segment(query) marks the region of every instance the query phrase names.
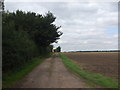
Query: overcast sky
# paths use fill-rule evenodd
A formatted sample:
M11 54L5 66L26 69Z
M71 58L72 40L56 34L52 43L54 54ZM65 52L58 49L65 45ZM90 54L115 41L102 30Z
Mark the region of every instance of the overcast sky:
M60 45L62 47L62 51L85 50L105 50L118 49L118 3L116 2L73 2L30 2L7 2L11 0L6 0L5 5L5 10L14 11L18 9L20 10L27 11L32 11L37 13L44 14L49 11L50 11L56 16L56 20L55 24L58 26L61 26L61 29L58 29L63 32L63 35L61 37L61 38L57 44L54 44L55 47Z

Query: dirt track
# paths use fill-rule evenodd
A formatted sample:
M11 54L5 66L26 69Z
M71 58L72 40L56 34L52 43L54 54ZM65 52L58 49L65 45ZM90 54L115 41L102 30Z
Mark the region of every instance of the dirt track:
M84 81L78 77L74 75L66 69L62 62L62 60L58 57L54 55L53 57L46 59L43 63L38 66L30 73L22 80L15 85L14 88L85 88L89 87L84 83Z

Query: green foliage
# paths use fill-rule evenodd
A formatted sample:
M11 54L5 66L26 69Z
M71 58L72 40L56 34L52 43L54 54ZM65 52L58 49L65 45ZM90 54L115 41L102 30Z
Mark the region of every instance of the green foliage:
M49 55L53 48L53 47L51 44L54 42L56 42L62 34L58 29L60 28L53 24L56 18L51 12L46 13L46 15L42 16L44 15L37 14L33 12L25 12L17 10L16 12L11 12L13 13L8 12L4 12L3 15L2 21L3 27L2 38L2 42L3 48L2 46L3 52L3 62L2 66L3 72L10 71L16 68L20 67L24 64L30 62L32 59L33 58L38 56Z
M61 52L61 47L59 46L53 51L56 52Z
M60 31L56 31L61 27L58 27L52 23L54 22L56 18L54 17L52 13L48 12L45 16L42 16L42 15L31 12L27 12L27 13L17 10L16 13L6 13L6 16L8 17L5 17L7 21L6 22L8 23L12 21L15 23L15 30L23 30L27 32L30 36L38 45L43 46L48 46L52 43L56 41L62 34Z
M99 74L91 73L87 72L83 70L77 65L74 63L68 58L61 54L60 55L61 59L62 57L63 62L67 68L73 72L81 77L82 77L88 81L88 82L96 84L102 86L106 88L118 88L118 81L115 79L110 78Z
M35 44L32 40L30 40L27 34L28 33L23 32L19 32L19 33L13 30L5 29L7 30L3 30L3 44L2 42L3 46L2 44L3 48L2 46L3 50L3 60L2 64L3 62L2 67L3 71L5 70L10 71L8 70L13 69L20 66L21 65L22 65L32 59L33 57L38 56L38 53L37 48Z

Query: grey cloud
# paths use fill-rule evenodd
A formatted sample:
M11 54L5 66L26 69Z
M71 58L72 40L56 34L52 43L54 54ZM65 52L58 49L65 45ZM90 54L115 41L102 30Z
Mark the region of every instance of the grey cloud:
M116 2L98 3L90 2L84 3L72 2L74 3L68 2L35 2L33 3L6 3L6 7L11 11L18 9L24 10L26 11L31 10L29 11L34 11L38 13L45 14L45 12L50 11L57 17L55 24L60 25L62 26L60 30L63 32L63 35L59 41L58 44L53 44L56 46L61 45L63 51L72 50L85 50L104 49L117 49L118 44L116 35L111 34L113 35L109 35L106 31L107 29L113 27L117 27L118 23L117 19L118 19L117 15L118 11L117 12L118 7Z

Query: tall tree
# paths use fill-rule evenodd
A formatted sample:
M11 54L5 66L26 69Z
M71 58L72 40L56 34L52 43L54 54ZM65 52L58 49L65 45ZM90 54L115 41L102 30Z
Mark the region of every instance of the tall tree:
M54 47L50 44L56 42L62 34L63 33L57 30L61 27L59 27L52 23L55 21L56 17L50 12L46 13L46 15L37 14L33 12L25 12L17 10L16 12L5 12L3 13L2 22L3 28L2 37L3 41L2 39L3 48L2 46L3 51L2 56L3 54L3 68L5 71L11 69L16 68L20 66L24 63L26 63L33 59L32 58L37 56L40 55L40 56L49 54L53 48Z

